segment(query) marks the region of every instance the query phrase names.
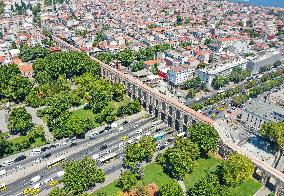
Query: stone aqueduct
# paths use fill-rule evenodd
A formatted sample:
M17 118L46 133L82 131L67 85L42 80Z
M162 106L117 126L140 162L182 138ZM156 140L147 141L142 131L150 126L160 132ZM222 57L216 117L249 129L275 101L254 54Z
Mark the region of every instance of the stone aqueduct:
M275 179L274 188L277 193L284 196L284 174L262 161L252 156L248 153L244 151L237 145L227 139L222 132L219 125L211 119L191 109L172 98L164 95L146 85L139 80L132 77L104 63L93 57L90 58L101 65L101 75L103 78L111 80L113 82L122 83L126 88L127 93L129 97L141 100L142 105L147 112L153 116L160 119L176 130L181 131L185 131L189 125L199 122L207 123L215 127L220 135L221 141L219 148L219 153L225 157L232 152L237 152L251 159L255 165L257 173L260 173L260 181L264 184L266 184L270 178ZM57 45L63 49L70 50L80 51L79 49L57 37L52 36Z

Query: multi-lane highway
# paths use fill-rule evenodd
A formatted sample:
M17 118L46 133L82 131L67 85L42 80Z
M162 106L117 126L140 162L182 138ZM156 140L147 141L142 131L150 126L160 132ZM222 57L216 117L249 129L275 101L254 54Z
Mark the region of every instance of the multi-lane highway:
M119 132L113 129L105 132L99 135L93 140L85 139L77 142L77 146L73 147L74 149L91 142L91 145L65 158L68 160L80 159L86 156L91 156L95 154L100 154L101 158L105 153L117 152L117 159L121 160L118 165L113 165L109 164L105 165L101 165L104 170L108 174L121 169L122 167L123 147L119 146L122 142L126 144L130 139L134 140L138 138L139 135L152 134L152 135L156 133L155 130L156 127L151 129L151 119L144 119L140 118L130 122L123 126L124 130ZM24 188L31 187L30 183L30 179L40 174L41 178L40 182L44 182L44 180L51 178L56 179L56 172L63 170L62 165L58 165L50 169L49 170L46 166L31 173L9 184L7 184L8 190L4 192L0 193L0 195L17 195L21 194ZM40 156L41 157L46 153L52 153L52 156L48 159L50 160L55 158L58 153L65 154L61 151L70 151L70 147L67 143L66 145L59 148L51 150L40 155L36 157L30 158L15 164L6 168L8 172L13 170L18 164L22 164L22 167L25 167ZM106 144L108 147L104 150L100 150L100 147ZM129 138L125 141L121 141L121 137L126 136ZM160 131L167 129L167 126L162 126ZM50 186L46 185L41 189L46 189ZM140 129L144 131L141 133L136 131Z

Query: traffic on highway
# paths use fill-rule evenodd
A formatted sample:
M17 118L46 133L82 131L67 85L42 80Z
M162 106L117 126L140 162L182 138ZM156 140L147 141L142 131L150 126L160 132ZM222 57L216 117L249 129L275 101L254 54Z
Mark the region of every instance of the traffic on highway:
M2 177L0 179L1 190L0 195L21 195L33 192L37 193L51 188L58 184L64 173L62 166L66 161L81 159L86 156L90 156L97 161L98 166L105 170L106 174L110 174L123 168L122 162L126 145L136 142L146 135L152 135L157 141L157 151L166 149L168 147L173 144L175 131L171 130L164 124L160 121L157 121L152 118L143 118L141 117L130 122L125 121L120 124L114 123L112 125L91 131L87 134L85 139L78 139L74 138L39 149L35 149L28 155L21 155L15 159L6 161L1 164ZM181 137L185 135L183 133L176 135ZM8 180L13 176L20 176L12 178L15 180ZM28 170L28 168L32 168L32 170Z

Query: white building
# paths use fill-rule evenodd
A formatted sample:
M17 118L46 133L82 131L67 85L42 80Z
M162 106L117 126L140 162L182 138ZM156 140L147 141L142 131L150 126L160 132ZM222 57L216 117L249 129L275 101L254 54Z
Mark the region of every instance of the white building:
M185 82L193 76L193 71L191 69L181 66L174 66L170 68L167 73L168 82L171 84L176 86L184 84Z
M207 87L210 87L214 78L217 76L228 76L231 72L234 67L240 67L243 69L245 69L247 64L247 60L243 59L239 59L232 62L224 64L218 64L212 67L197 70L197 76L199 76L201 80L205 83Z

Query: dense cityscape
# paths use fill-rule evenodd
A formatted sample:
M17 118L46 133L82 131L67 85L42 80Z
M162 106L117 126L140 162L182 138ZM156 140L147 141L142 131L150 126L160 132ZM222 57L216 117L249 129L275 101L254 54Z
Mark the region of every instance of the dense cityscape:
M61 196L83 195L98 196L218 196L263 196L284 195L284 159L283 155L284 139L284 7L268 7L218 0L158 0L154 1L116 0L0 0L0 196L36 195ZM279 2L270 2L275 6Z

